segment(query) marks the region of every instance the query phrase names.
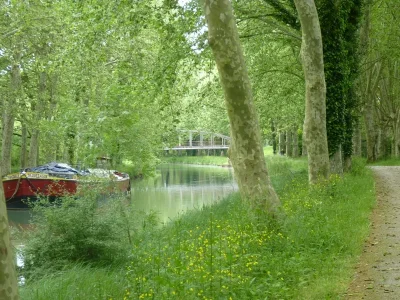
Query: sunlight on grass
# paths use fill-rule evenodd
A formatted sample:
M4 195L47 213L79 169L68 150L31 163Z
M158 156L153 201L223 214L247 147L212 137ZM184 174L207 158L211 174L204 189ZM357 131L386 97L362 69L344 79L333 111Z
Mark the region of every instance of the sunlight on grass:
M259 215L255 216L235 195L222 203L196 212L192 212L171 223L159 231L144 232L138 240L132 254L132 259L127 271L127 277L130 283L126 290L126 298L133 299L170 298L203 299L322 299L338 297L345 287L351 275L352 265L361 251L363 242L368 233L369 224L368 217L374 202L373 180L371 174L365 172L362 176L347 175L343 178L332 177L328 182L309 188L306 173L301 172L291 180L286 180L286 188L280 192L286 219L280 224L272 226L265 222L265 218Z
M68 265L62 270L35 280L30 280L21 290L22 299L242 299L337 299L344 292L352 274L352 268L361 252L363 243L369 232L369 216L375 200L373 178L362 160L354 160L354 172L341 177L333 176L327 181L311 187L308 186L306 161L301 158L294 160L281 157L266 157L274 187L279 193L285 218L272 224L262 212L255 213L235 194L217 204L187 213L163 226L149 226L147 221L133 231L130 255L125 257L124 267L114 266L109 269L76 265L70 270ZM157 221L152 219L151 225Z

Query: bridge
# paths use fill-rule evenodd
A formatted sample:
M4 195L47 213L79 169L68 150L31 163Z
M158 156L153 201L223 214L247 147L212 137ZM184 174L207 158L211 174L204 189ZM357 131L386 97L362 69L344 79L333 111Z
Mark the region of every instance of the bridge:
M178 141L177 145L172 146L163 148L166 150L216 150L218 149L225 150L229 148L231 137L227 136L221 134L198 130L178 130Z

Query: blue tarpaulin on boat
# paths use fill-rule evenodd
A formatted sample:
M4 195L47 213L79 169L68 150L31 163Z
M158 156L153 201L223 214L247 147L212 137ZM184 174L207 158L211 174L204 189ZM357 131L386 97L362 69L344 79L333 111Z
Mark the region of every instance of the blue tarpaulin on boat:
M50 173L58 173L74 175L77 174L81 175L82 173L65 163L62 163L52 162L41 166L33 167L25 169L26 172L31 172Z

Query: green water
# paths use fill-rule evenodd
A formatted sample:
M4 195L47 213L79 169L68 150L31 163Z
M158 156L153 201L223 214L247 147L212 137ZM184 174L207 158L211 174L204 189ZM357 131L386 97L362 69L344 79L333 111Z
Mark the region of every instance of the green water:
M132 203L139 209L145 211L157 211L160 219L165 222L173 218L189 209L198 209L205 205L209 205L225 197L238 188L233 179L233 172L231 168L227 168L206 166L171 164L167 164L159 166L159 175L153 178L132 183Z
M175 164L165 164L158 166L157 177L132 182L131 196L132 204L139 210L147 212L153 211L157 212L160 220L166 222L189 209L196 209L200 208L204 205L209 205L225 197L238 188L233 179L233 170L230 168L207 166ZM29 210L9 210L8 215L10 223L14 225L24 226L31 222L31 214Z

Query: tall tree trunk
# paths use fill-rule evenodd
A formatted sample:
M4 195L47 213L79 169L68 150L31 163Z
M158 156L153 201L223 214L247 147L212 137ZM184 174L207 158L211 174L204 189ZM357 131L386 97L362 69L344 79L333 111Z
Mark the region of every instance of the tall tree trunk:
M298 135L297 126L294 126L293 129L293 147L292 156L294 157L298 157L299 155L299 146Z
M290 129L286 131L286 153L288 157L292 157L292 146L293 148L292 141L292 132Z
M43 71L39 73L39 84L37 102L35 107L31 107L34 109L35 123L32 129L30 145L29 158L29 166L34 167L32 166L37 166L38 162L38 158L39 152L38 153L39 143L39 134L38 123L40 122L43 111L45 98L46 84L46 73Z
M276 155L277 153L277 139L276 135L277 137L276 127L274 121L275 120L271 120L271 124L272 140L273 154Z
M255 210L266 210L272 216L277 215L280 202L271 184L268 174L264 157L258 118L253 102L250 82L240 42L232 7L230 1L224 0L205 0L204 5L205 16L208 24L209 43L214 55L225 96L225 101L231 128L231 139L230 156L237 180L242 199L249 202Z
M4 195L3 185L0 183L0 255L1 259L0 264L0 299L5 300L19 300L18 289L18 285L13 253L11 245L10 236L10 232L9 228L7 212ZM1 167L0 172L1 174Z
M367 147L367 162L373 162L377 160L377 152L376 154L377 146L377 135L375 123L374 112L374 108L371 103L366 103L365 107L364 108L364 117L366 133Z
M50 96L49 99L49 108L46 112L46 119L50 122L53 120L57 109L56 86L57 87L58 78L57 74L53 73L52 73L49 79L49 85L48 83ZM57 159L57 148L60 142L61 141L53 141L53 147L49 147L49 149L46 149L45 156L47 158L45 158L47 162L56 161Z
M296 8L298 12L302 30L302 38L301 55L306 84L306 103L304 129L304 138L303 143L305 142L307 147L308 157L309 183L314 184L321 178L328 178L329 174L329 158L327 141L326 122L326 90L324 70L322 40L318 14L313 0L295 0Z
M361 74L360 86L361 85L360 91L363 103L363 115L366 134L367 148L367 162L374 162L377 158L377 127L375 107L376 95L382 69L382 63L376 63ZM364 52L365 59L367 59L370 37L369 38L370 30L370 14L372 2L371 0L367 0L365 7L365 17L360 32L361 39L360 40L360 50Z
M21 124L21 144L20 163L20 168L23 169L27 167L27 127L25 121L22 121Z
M13 63L11 69L11 79L10 88L11 92L7 102L6 100L3 114L2 142L1 149L1 167L3 172L3 175L11 172L11 162L12 142L14 127L15 113L16 105L18 100L21 96L21 85L20 66L19 66L21 55L17 50L13 56Z
M361 157L362 151L362 141L361 132L360 123L359 120L356 124L354 133L353 138L353 152L355 156Z
M284 155L286 150L286 149L285 133L282 131L281 131L279 133L279 153L280 155Z
M342 149L342 145L340 143L339 147L335 153L329 158L330 164L330 169L331 173L336 174L343 175L343 165L344 165Z
M67 129L66 140L67 138L66 144L68 151L68 160L69 164L74 165L75 165L76 161L75 155L76 143L76 134L75 136L76 129L74 125L72 125Z
M305 133L303 129L302 138L302 156L308 156L306 143L305 142ZM303 127L304 129L304 124Z

